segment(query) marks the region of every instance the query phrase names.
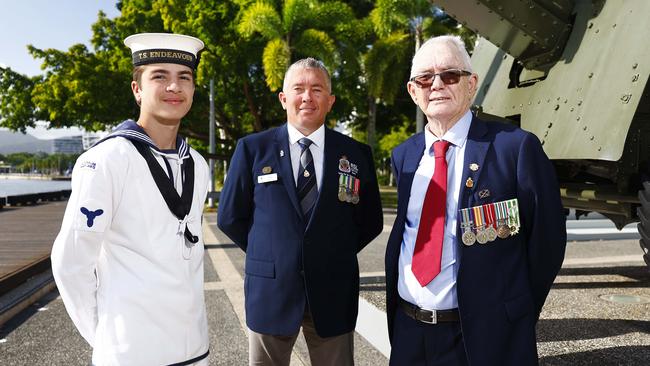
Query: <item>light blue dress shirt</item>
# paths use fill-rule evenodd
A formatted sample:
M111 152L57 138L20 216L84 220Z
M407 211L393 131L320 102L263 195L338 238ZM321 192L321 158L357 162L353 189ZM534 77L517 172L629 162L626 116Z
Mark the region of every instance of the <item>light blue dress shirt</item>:
M412 260L424 198L430 181L434 173L435 161L432 144L439 139L425 127L425 148L414 177L411 188L406 217L403 239L401 246L398 267L399 271L398 284L398 291L401 298L424 309L433 310L444 310L458 307L456 284L458 270L460 262L460 250L457 239L458 199L460 190L463 185L461 181L463 170L466 142L473 114L469 111L441 138L451 143L446 155L448 165L446 211L441 266L441 271L430 283L423 287L418 282L411 270Z

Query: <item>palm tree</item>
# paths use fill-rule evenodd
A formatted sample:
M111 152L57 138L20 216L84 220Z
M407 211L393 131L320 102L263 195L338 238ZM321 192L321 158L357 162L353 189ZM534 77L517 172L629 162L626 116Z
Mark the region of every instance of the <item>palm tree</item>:
M415 44L415 51L419 50L423 37L423 27L426 19L430 19L433 14L432 9L432 5L426 0L378 0L373 10L370 15L376 34L381 38L388 37L395 32L411 34ZM424 118L421 110L416 106L416 131L419 132L423 130L423 124ZM403 42L410 41L404 37ZM402 66L406 68L408 64Z
M285 71L296 56L309 56L321 59L331 69L338 60L336 38L338 26L354 20L355 16L351 8L346 4L336 1L321 3L316 0L289 0L273 1L257 0L243 9L238 26L238 30L244 37L249 38L258 33L267 42L261 58L267 85L272 92L281 87Z
M367 143L374 149L376 142L376 114L377 102L382 101L390 106L393 102L400 89L404 87L403 83L409 54L408 50L409 40L409 35L402 32L395 32L385 37L378 39L370 48L366 54L362 56L364 76L368 94L368 110Z
M397 34L411 34L415 52L419 49L424 39L432 36L450 33L457 34L464 38L467 45L471 47L471 43L466 41L473 40L473 34L462 27L458 27L456 22L441 11L436 8L428 0L378 0L370 16L374 29L380 40L387 37L393 37ZM423 131L424 119L422 111L416 106L416 132ZM410 62L406 61L401 67L404 71L410 69ZM402 37L402 42L409 42L412 40Z

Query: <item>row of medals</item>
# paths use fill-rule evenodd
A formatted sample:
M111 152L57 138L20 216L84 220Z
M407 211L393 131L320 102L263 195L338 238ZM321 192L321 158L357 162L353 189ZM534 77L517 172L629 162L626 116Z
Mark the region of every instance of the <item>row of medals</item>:
M498 238L504 239L519 232L519 225L518 208L517 199L498 202L475 207L467 208L459 210L462 220L461 227L463 228L462 241L466 246L470 246L476 243L483 244L494 241ZM476 208L480 213L482 220L475 219L471 223L472 220L467 218L473 216L469 213L474 211ZM501 217L494 220L487 212L495 213L499 212ZM485 224L482 225L476 224L477 221Z
M359 179L351 175L339 172L339 182L338 199L342 202L346 202L356 204L359 202Z

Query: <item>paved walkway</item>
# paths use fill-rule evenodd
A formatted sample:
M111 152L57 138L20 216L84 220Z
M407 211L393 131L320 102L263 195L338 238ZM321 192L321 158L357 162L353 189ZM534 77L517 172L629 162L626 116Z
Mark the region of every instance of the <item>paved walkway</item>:
M646 365L650 359L650 303L635 302L650 298L650 276L642 261L637 240L611 240L607 241L569 242L563 268L550 294L538 325L538 344L541 365ZM206 245L205 268L205 295L210 332L210 365L246 365L248 348L243 300L244 253L227 239L215 226L216 214L210 213L204 217L204 234ZM53 291L0 328L0 365L88 365L91 351L72 325L57 292ZM355 363L361 366L385 366L390 349L386 339L384 304L385 281L383 271L384 250L394 215L386 214L384 232L360 253L361 289L360 310L355 338ZM292 359L292 366L309 365L307 349L303 339L299 337ZM60 220L52 218L50 223L34 224L48 227L51 236L56 234Z
M66 202L52 202L31 206L5 207L0 210L0 295L8 288L16 285L11 283L11 278L28 267L49 260L52 244L59 231L65 208Z

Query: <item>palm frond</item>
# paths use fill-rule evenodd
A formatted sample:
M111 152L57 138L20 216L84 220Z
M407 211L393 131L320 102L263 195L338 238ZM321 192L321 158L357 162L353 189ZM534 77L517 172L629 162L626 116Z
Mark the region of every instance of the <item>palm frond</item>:
M316 1L314 0L287 0L284 3L283 16L282 20L285 33L289 33L293 31L298 31L307 27L314 17L314 12L317 6Z
M326 2L322 3L317 7L313 26L314 28L323 29L333 29L337 24L348 23L356 19L355 15L352 9L348 4L338 1L333 1L331 2Z
M289 65L290 57L290 50L286 42L281 39L277 38L268 42L263 52L263 58L262 60L266 79L266 83L270 90L274 92L282 86L284 75Z
M237 27L238 32L245 37L251 37L253 34L258 33L262 35L265 39L270 40L281 37L282 22L278 13L272 5L262 1L258 1L243 11L242 17Z
M401 1L397 0L378 0L375 7L371 12L369 16L376 33L379 37L386 37L395 31L408 29L409 23L408 25L409 17L403 12L404 8L400 6Z
M296 42L295 45L296 52L302 55L313 57L320 59L331 69L335 59L336 46L334 41L328 34L323 31L314 29L307 29L301 33Z
M364 67L368 88L368 94L376 98L380 98L388 104L392 104L400 88L405 87L402 85L404 78L404 74L407 70L409 51L411 47L410 36L406 33L397 32L376 41L366 55L364 59Z

